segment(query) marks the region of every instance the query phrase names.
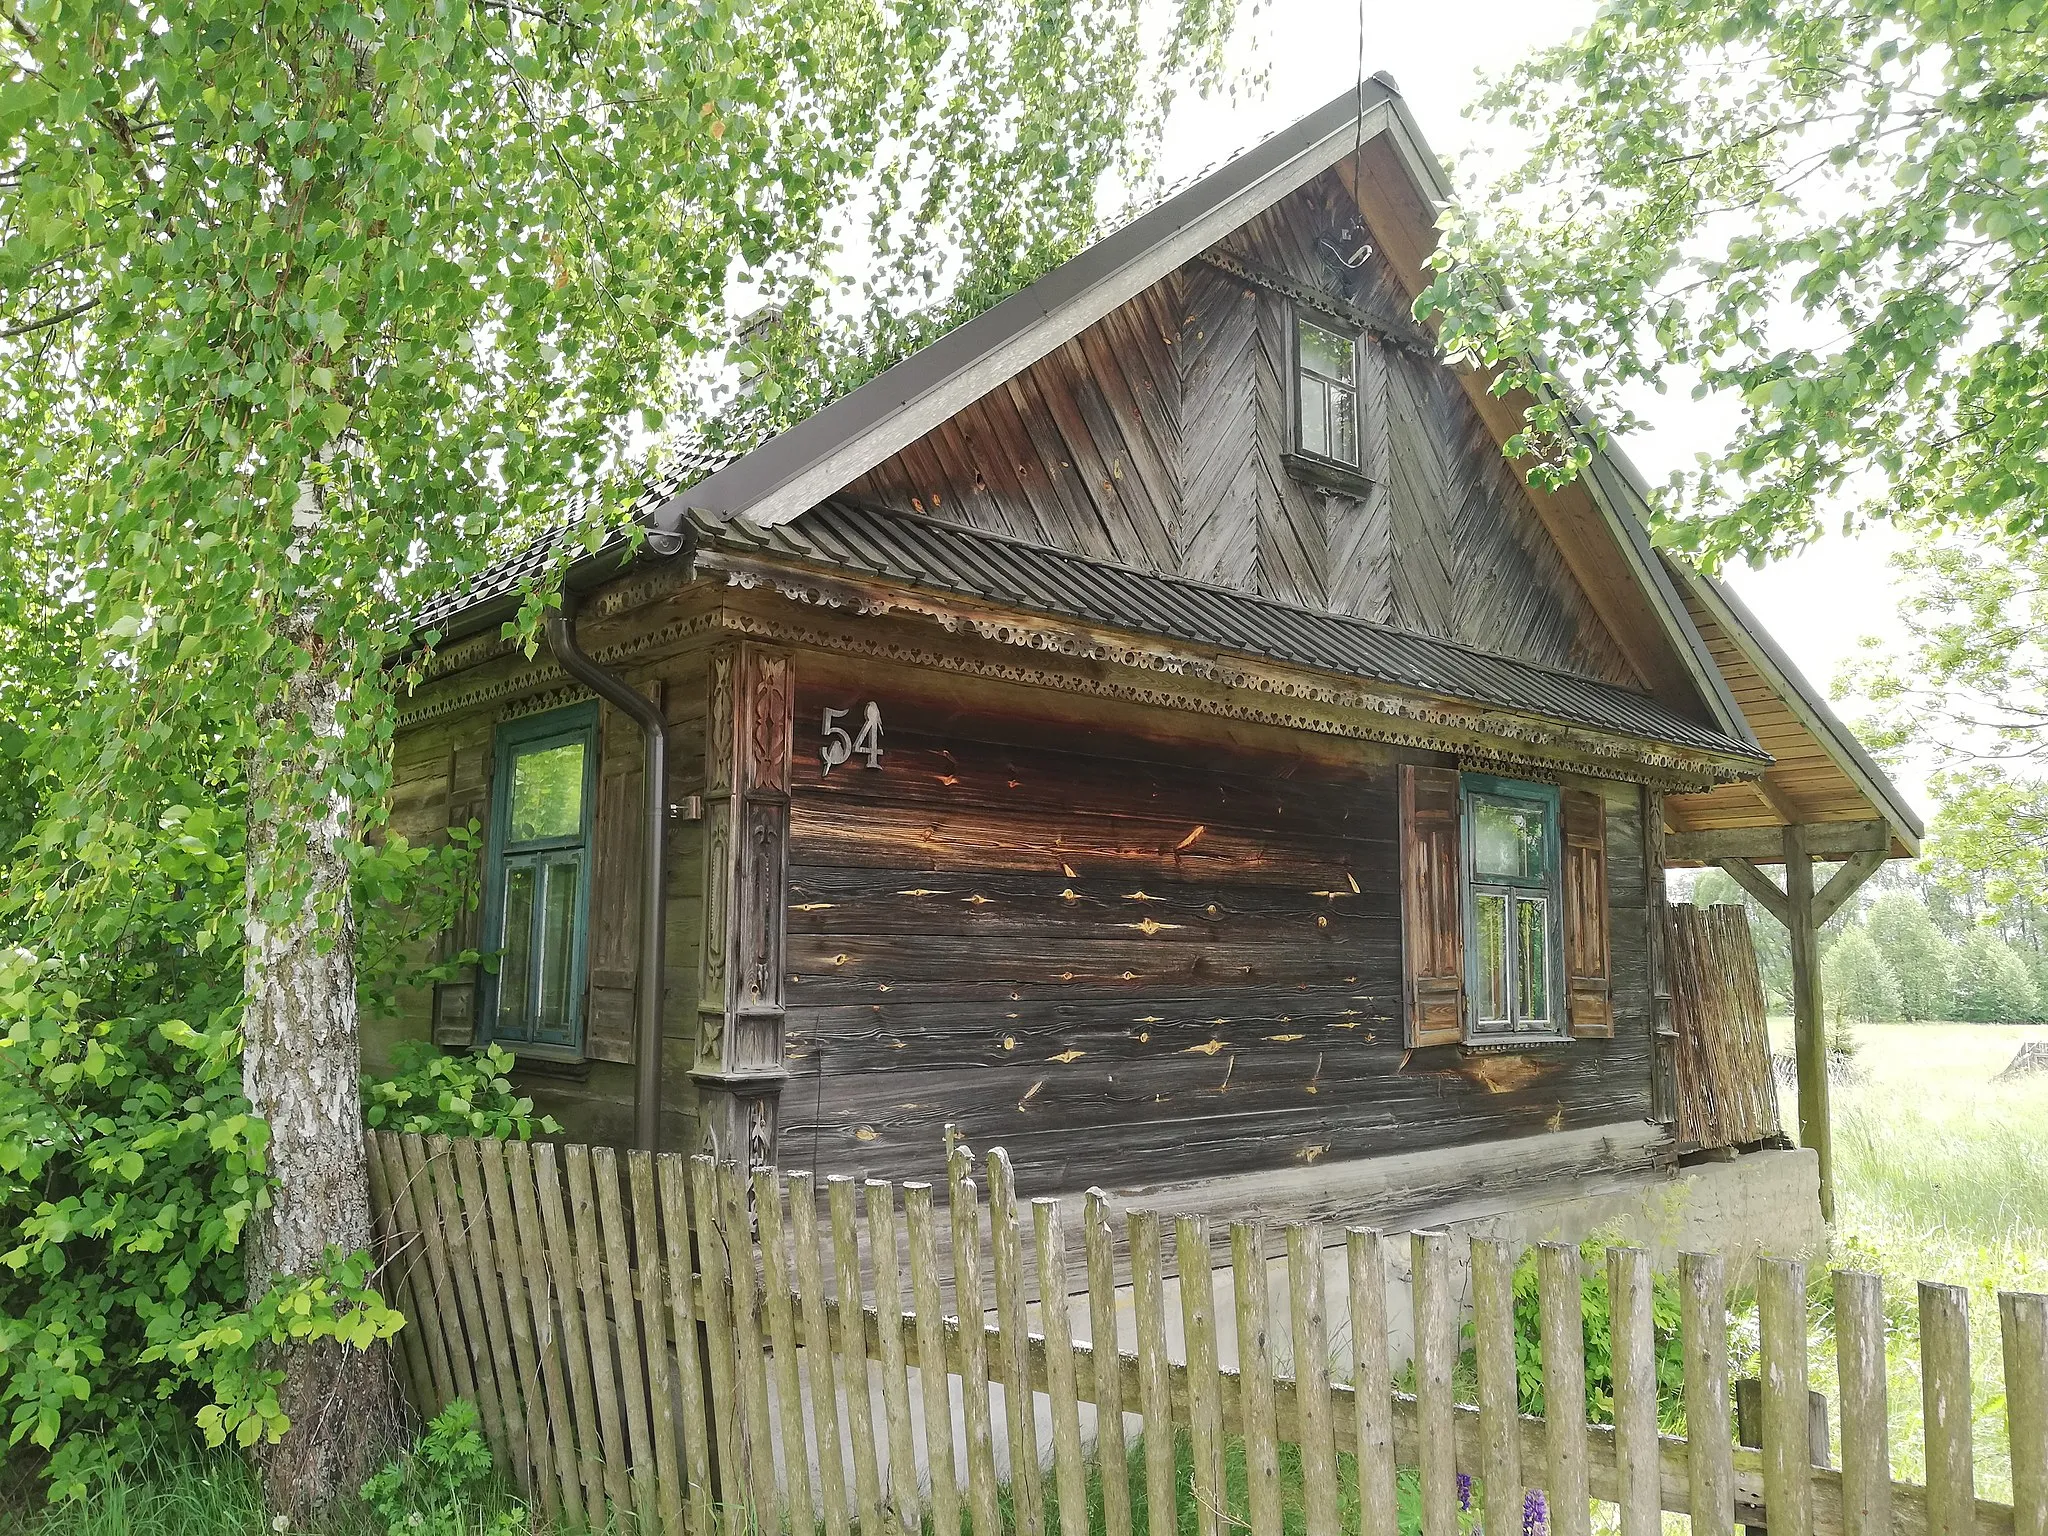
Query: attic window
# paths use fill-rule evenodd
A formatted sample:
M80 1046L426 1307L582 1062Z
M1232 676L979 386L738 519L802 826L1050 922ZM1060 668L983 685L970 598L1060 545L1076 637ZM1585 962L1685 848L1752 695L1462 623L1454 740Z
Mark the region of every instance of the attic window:
M1357 470L1361 467L1358 413L1358 337L1297 314L1295 325L1297 451L1308 458Z

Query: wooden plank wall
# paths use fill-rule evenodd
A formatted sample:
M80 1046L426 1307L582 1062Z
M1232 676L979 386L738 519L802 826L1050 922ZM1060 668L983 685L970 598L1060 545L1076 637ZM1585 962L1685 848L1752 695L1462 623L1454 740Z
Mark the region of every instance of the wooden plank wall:
M1394 760L1362 745L1346 763L1212 746L1063 718L1039 696L805 656L799 670L788 950L789 1081L782 1099L782 1160L827 1172L899 1177L930 1167L950 1121L976 1145L1008 1146L1027 1194L1127 1185L1136 1166L1156 1183L1638 1119L1648 1114L1649 1039L1638 798L1632 785L1609 787L1618 1037L1499 1057L1402 1048ZM819 772L814 730L822 710L879 701L886 724L884 766Z
M586 1010L587 1061L562 1067L535 1061L522 1066L518 1085L577 1140L629 1145L632 1131L632 1016L637 957L641 742L637 727L608 705L601 710L598 800L593 813L589 988ZM399 735L395 746L392 830L415 842L438 841L472 819L488 831L493 731L532 705L518 695L469 708ZM668 894L665 954L664 1145L696 1146L695 1087L688 1074L695 1049L698 955L703 925L701 823L671 819L667 830ZM669 801L676 805L703 791L707 684L704 647L699 646L621 671L627 682L643 690L659 690L669 727ZM461 981L405 993L397 1018L370 1022L365 1039L365 1068L378 1074L389 1069L391 1045L405 1038L430 1038L453 1050L483 1038L474 1016L475 982ZM472 913L449 943L457 949L480 943L479 914Z
M1095 556L1338 611L1631 686L1640 682L1551 541L1512 468L1449 368L1408 348L1367 342L1362 357L1365 472L1376 484L1362 497L1325 490L1294 477L1281 460L1292 441L1287 409L1291 301L1275 289L1195 260L847 488L861 498ZM1349 218L1348 193L1326 175L1218 243L1216 254L1403 324L1413 301L1382 255L1346 274L1317 255L1317 234Z

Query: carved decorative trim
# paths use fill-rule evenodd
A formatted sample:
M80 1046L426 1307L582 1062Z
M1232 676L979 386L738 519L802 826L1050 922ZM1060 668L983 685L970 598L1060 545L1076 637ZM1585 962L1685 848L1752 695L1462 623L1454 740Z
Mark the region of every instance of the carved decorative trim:
M921 599L853 601L844 584L830 579L805 583L788 571L734 573L733 586L765 587L814 606L932 617L950 632L967 631L997 643L1136 670L1215 683L1244 695L1265 695L1311 708L1274 708L1250 698L1219 700L1198 693L1038 667L1013 665L884 639L721 609L718 624L744 634L917 666L1263 724L1432 750L1450 750L1497 765L1534 766L1632 782L1651 780L1663 787L1718 783L1743 776L1709 760L1625 738L1392 693L1258 670L1224 658L1200 656L1097 635L933 609ZM1328 712L1336 709L1380 717L1364 720ZM1588 753L1607 759L1607 766L1585 762Z
M771 591L793 603L863 616L898 614L929 619L947 633L969 633L1002 645L1169 678L1182 677L1225 687L1241 697L1222 699L1143 682L1002 662L789 620L770 620L723 607L682 619L593 652L602 663L613 664L711 632L741 635L1022 684L1390 745L1452 751L1497 765L1564 769L1686 793L1748 776L1711 758L1599 732L1277 671L1045 621L972 614L912 592L876 592L838 576L757 565L724 552L704 551L699 570L722 574L730 587ZM537 661L532 670L441 693L397 719L401 731L489 702L536 694L521 712L559 703L542 690L567 680L553 663Z
M1212 250L1195 257L1197 261L1227 275L1281 295L1367 333L1381 343L1395 346L1427 360L1442 362L1441 352L1427 333L1414 325L1375 311L1240 258Z

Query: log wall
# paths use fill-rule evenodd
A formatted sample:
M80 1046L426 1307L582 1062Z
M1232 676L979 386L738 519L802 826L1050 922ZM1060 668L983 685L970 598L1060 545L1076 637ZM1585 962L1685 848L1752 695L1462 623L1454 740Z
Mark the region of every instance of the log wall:
M815 656L799 658L786 983L789 1079L782 1101L780 1158L824 1172L897 1178L930 1165L950 1122L975 1145L1006 1145L1027 1193L1153 1182L1284 1167L1644 1118L1649 1114L1650 1050L1639 796L1633 786L1607 785L1617 1036L1496 1055L1403 1048L1395 755L1361 745L1191 736L1189 722L1122 711L1123 728L1061 714L1057 698ZM817 733L824 708L859 708L873 698L886 721L883 766L820 768Z

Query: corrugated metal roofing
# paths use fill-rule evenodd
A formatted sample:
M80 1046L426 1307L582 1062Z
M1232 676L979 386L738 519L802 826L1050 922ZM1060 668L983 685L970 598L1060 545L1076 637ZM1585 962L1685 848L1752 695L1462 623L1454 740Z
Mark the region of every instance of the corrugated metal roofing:
M428 602L414 615L414 631L443 629L455 617L486 604L521 592L546 570L557 547L575 536L587 512L579 506L564 520L519 549L484 566L470 580ZM737 453L712 447L694 436L679 442L662 470L632 504L626 521L645 522L648 513L682 488L733 461ZM601 550L611 551L624 543L624 532L614 532L606 538Z
M1396 687L1703 750L1768 760L1758 749L1626 688L1347 616L1296 607L1239 591L1128 567L920 516L890 512L834 500L780 526L698 520L701 542L727 550L832 567L914 587L971 596L1022 609L1334 672Z

